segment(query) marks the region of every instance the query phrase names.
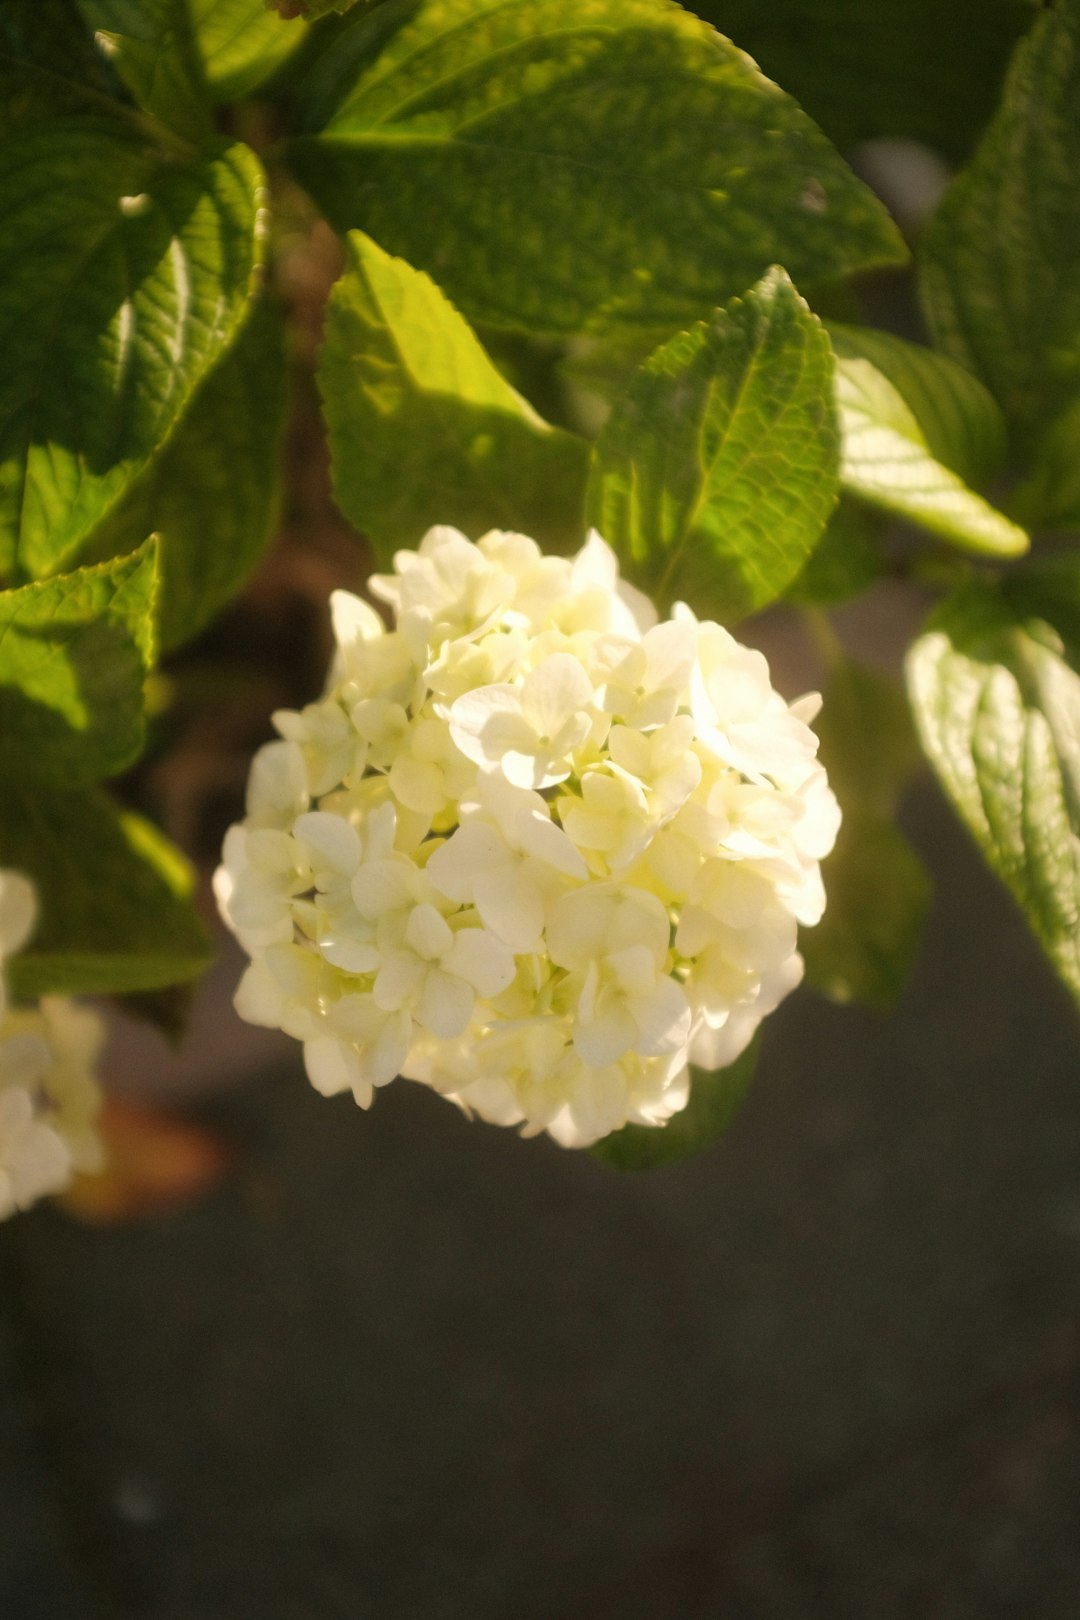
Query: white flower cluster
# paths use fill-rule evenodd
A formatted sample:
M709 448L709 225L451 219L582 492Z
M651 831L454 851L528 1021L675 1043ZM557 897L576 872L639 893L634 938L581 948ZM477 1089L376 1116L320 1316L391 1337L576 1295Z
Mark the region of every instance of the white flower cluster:
M46 997L31 1008L10 1007L3 973L4 959L20 949L32 931L36 913L34 889L24 875L0 869L0 1220L29 1206L43 1196L63 1190L75 1170L90 1172L101 1169L102 1153L95 1126L101 1095L92 1071L103 1040L103 1027L97 1015L63 997Z
M680 605L661 623L648 600L619 580L615 556L596 533L573 560L547 556L525 535L495 531L475 542L444 526L395 558L395 575L373 577L370 591L393 610L393 630L362 600L340 591L331 598L337 652L323 699L273 717L280 736L254 758L244 822L229 829L215 887L224 916L252 958L235 998L241 1016L302 1040L309 1079L325 1095L350 1089L363 1107L397 1073L425 1083L486 1119L583 1147L629 1122L659 1126L688 1101L688 1065L727 1066L801 974L796 925L818 922L825 902L818 863L832 848L840 815L815 752L816 695L789 706L771 687L766 659Z

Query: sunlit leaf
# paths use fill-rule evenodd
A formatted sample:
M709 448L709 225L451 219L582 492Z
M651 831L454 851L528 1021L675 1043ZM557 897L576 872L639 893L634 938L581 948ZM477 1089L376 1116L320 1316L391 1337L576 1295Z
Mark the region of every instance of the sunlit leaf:
M41 779L71 785L113 775L136 758L144 742L143 684L154 657L154 606L157 583L157 547L149 541L129 557L0 594L0 777Z
M908 684L923 746L956 810L974 835L989 862L1019 902L1035 934L1072 993L1080 1000L1080 674L1058 631L1042 619L1024 616L991 587L973 586L944 603L908 656Z
M351 233L348 265L329 302L318 377L329 432L335 493L342 510L386 558L399 546L413 546L432 523L453 523L474 536L492 527L519 529L549 543L580 537L589 449L581 439L548 425L502 377L467 324L427 276L389 255L360 233Z
M662 602L683 597L699 611L730 621L777 598L800 573L820 537L837 495L838 436L832 400L833 362L827 335L782 271L773 271L750 293L662 347L644 365L605 426L596 445L587 499L588 517L625 560L631 572Z
M903 259L906 251L888 215L799 108L723 37L667 0L392 0L336 35L301 95L312 133L289 143L292 168L337 228L361 227L387 248L431 273L470 319L556 332L645 324L673 330L756 282L773 261L808 283Z

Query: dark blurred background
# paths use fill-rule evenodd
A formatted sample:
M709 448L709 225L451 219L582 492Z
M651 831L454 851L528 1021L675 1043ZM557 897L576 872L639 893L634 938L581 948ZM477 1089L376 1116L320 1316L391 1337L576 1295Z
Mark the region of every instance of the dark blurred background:
M200 1115L236 1147L236 1170L213 1193L181 1212L92 1227L44 1207L0 1230L3 1319L0 1425L12 1458L0 1494L0 1612L9 1620L596 1620L871 1620L1074 1619L1080 1610L1080 1114L1075 1017L1006 898L990 884L929 783L911 797L905 825L939 880L926 953L901 1013L890 1022L799 994L770 1020L759 1079L725 1140L696 1160L645 1176L620 1175L581 1155L470 1122L420 1088L398 1082L364 1115L348 1099L320 1100L289 1056L203 1103Z

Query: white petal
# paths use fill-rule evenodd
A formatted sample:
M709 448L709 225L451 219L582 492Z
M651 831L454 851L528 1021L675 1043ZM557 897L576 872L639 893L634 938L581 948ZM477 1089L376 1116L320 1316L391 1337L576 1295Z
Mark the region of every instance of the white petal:
M412 997L422 982L424 975L424 966L412 952L400 951L388 957L377 975L373 987L373 995L378 1006L386 1011L397 1011Z
M475 1003L475 994L471 986L462 979L434 968L427 973L416 1012L417 1020L434 1035L444 1039L452 1039L462 1034L468 1025Z
M358 640L367 640L384 634L384 623L372 607L354 594L338 589L330 594L330 607L334 637L339 646L346 649Z
M355 905L362 916L369 920L375 920L389 912L400 910L412 900L413 869L407 860L390 858L367 862L361 867L352 880L351 893Z
M278 982L261 962L255 961L246 969L234 997L234 1007L240 1018L251 1024L263 1027L278 1028L284 1011L285 996Z
M452 946L442 959L446 970L464 979L481 995L488 997L498 995L512 983L515 969L512 952L485 929L462 929L454 936Z
M318 939L318 947L325 961L347 973L364 975L376 972L383 962L381 953L373 942L351 935L343 928L321 933Z
M392 765L389 775L390 786L397 797L406 808L421 813L434 814L440 810L446 796L443 774L437 765L400 753Z
M443 957L451 948L454 936L445 920L433 905L425 902L415 907L409 917L405 932L405 942L418 956L427 961L433 961Z
M374 1086L386 1085L404 1069L412 1034L412 1019L406 1011L389 1014L369 1053L366 1069Z
M681 1050L688 1040L691 1022L691 1012L685 993L679 984L669 977L662 977L650 992L634 999L631 1005L638 1032L635 1045L638 1052L646 1056L667 1055Z
M304 1063L306 1072L313 1087L324 1096L332 1096L364 1085L364 1079L358 1054L352 1046L335 1036L325 1035L304 1043Z
M514 951L527 952L537 945L544 921L542 895L521 866L516 864L476 878L472 887L474 903L486 927Z
M447 842L435 851L428 861L425 870L439 891L460 904L471 902L475 880L510 864L509 853L502 837L497 829L479 820L471 820L460 827Z
M308 796L306 769L302 752L297 744L285 741L267 743L254 755L249 778L246 801L248 813L254 816L270 815L290 819L306 807Z
M688 687L696 654L696 637L692 627L678 621L667 620L655 626L646 633L643 644L648 664L648 682L650 689L671 688L681 692Z
M340 815L316 811L299 816L294 827L294 833L308 855L312 866L317 872L329 872L346 877L351 876L358 866L361 858L361 845L359 835L353 826Z
M614 1000L597 1019L587 1022L579 1018L575 1023L573 1039L574 1047L583 1061L594 1067L603 1067L616 1061L634 1046L638 1034L635 1022L623 1003Z
M521 710L540 738L553 738L581 711L589 708L594 700L592 683L578 659L569 654L556 653L545 659L525 677L521 690Z
M583 880L588 877L588 870L581 855L565 832L553 822L547 814L530 810L519 816L518 827L521 845L534 858L569 876Z
M492 684L468 692L454 702L449 713L449 728L454 743L467 758L480 765L497 763L508 748L515 747L528 751L534 747L536 739L533 730L522 717L521 699L517 688L507 684Z

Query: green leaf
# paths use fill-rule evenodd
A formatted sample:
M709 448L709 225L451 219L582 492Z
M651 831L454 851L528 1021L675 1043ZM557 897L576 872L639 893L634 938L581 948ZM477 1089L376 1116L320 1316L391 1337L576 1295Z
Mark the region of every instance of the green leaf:
M0 799L0 845L7 863L29 874L37 887L41 914L27 948L7 964L13 995L27 999L48 993L95 994L150 990L193 978L205 969L211 957L208 938L193 904L194 873L182 855L156 828L139 816L121 811L97 788L81 792L41 790L19 780Z
M1010 493L1010 508L1016 517L1034 529L1068 531L1080 529L1080 393L1046 431L1036 449L1033 469L1027 478Z
M904 691L895 680L849 660L830 671L816 728L820 741L819 756L844 812L836 847L823 865L827 904L822 922L799 935L808 983L838 1002L855 1001L880 1011L892 1011L904 990L917 957L932 890L931 880L918 856L891 821L899 797L920 763L920 753Z
M266 0L274 4L281 17L290 19L302 16L312 21L333 13L346 13L359 3L377 4L380 0Z
M1021 616L1000 592L974 585L945 602L908 654L908 685L923 746L957 812L974 835L990 864L1014 895L1060 976L1080 1001L1080 677L1076 672L1076 648L1067 649L1056 630L1043 620Z
M348 266L330 298L318 376L329 434L335 494L343 511L387 559L397 546L413 546L429 525L448 522L475 536L494 526L519 529L553 545L581 535L588 448L582 439L546 424L498 372L468 325L427 276L388 254L359 232L350 234Z
M121 108L110 100L113 87L104 60L94 46L72 0L4 0L0 7L0 135L28 123L94 107L120 113Z
M865 359L890 383L915 418L930 454L969 484L980 484L999 471L1006 455L1006 430L1001 410L980 380L947 356L877 329L826 322L838 361Z
M828 904L820 924L800 934L800 947L806 966L806 982L839 1003L856 1002L881 1012L892 1012L900 1000L918 956L932 893L932 882L921 860L901 833L888 820L859 805L847 805L835 848L823 867ZM877 739L862 738L863 748L874 749Z
M319 133L289 142L288 155L296 174L338 229L360 226L395 253L431 272L470 319L555 333L643 324L673 330L748 286L776 261L807 283L905 259L905 248L887 214L798 107L723 37L666 0L392 0L336 35L305 94Z
M157 580L157 547L150 540L130 557L0 593L0 775L5 781L23 776L67 785L95 781L118 772L137 757L144 742L143 683L154 659L154 602Z
M825 331L781 270L772 270L757 287L688 332L675 337L648 360L604 428L596 445L587 500L588 517L660 602L683 596L699 611L733 620L776 599L800 573L822 532L836 498L838 439L832 399L832 355Z
M881 137L907 137L935 147L953 159L964 160L989 118L1013 43L1032 20L1032 0L950 0L946 14L937 0L758 0L694 0L691 9L725 31L786 89L842 149Z
M306 26L301 20L286 24L279 15L268 9L265 0L189 0L192 22L210 93L215 101L226 102L247 96L273 74L297 48L306 35Z
M211 128L205 79L195 45L186 0L76 0L81 13L95 34L95 39L139 106L182 136L198 141L209 135Z
M984 380L1024 436L1030 439L1080 393L1080 62L1080 0L1059 0L1041 14L1015 53L1001 107L968 170L951 186L923 240L921 283L927 318L939 344Z
M601 1140L590 1149L593 1156L610 1167L620 1170L646 1170L677 1162L709 1147L723 1135L734 1117L753 1079L757 1064L759 1041L757 1037L740 1057L725 1069L709 1072L692 1068L690 1096L686 1108L672 1117L662 1128L629 1125Z
M825 685L821 712L814 726L819 740L819 757L843 807L853 803L884 818L891 815L903 791L920 764L921 754L905 692L896 680L866 666L845 659L832 670Z
M283 323L275 309L259 305L233 347L202 384L175 433L95 534L88 551L95 556L116 556L131 549L148 532L158 535L161 556L158 625L161 648L168 652L200 630L236 592L259 561L276 526L281 500L280 448L285 419L286 375Z
M838 326L829 328L836 355L836 394L842 437L841 481L845 489L879 507L898 514L965 549L979 554L1007 557L1022 555L1029 547L1028 534L966 485L964 476L983 476L1004 451L1004 428L994 402L978 382L949 360L882 333Z
M263 238L261 169L249 149L238 145L188 163L164 162L105 122L72 119L20 132L0 144L0 210L6 225L0 240L0 321L6 339L0 382L0 574L42 577L70 561L174 428L200 382L233 341L244 317Z
M825 606L847 601L869 587L881 573L884 559L881 540L882 517L842 494L820 539L805 566L785 592L787 601Z

